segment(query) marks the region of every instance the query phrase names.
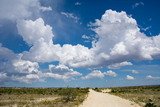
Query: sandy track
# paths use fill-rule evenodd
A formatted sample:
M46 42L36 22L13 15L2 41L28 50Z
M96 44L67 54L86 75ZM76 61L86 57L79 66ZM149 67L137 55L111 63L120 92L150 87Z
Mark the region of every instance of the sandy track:
M135 103L125 99L123 99L117 96L112 95L107 93L103 93L97 92L93 90L90 89L90 91L87 98L80 107L140 107L139 105Z

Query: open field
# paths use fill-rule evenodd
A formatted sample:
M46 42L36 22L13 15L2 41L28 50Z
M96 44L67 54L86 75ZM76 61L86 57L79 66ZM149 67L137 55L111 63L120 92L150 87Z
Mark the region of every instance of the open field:
M82 103L85 98L86 98L88 91L88 89L86 88L0 88L0 106L7 107L14 106L23 107L21 106L30 107L34 107L32 106L41 107L72 107L77 106L81 103Z
M108 105L114 106L113 105L115 104L121 107L117 104L119 103L123 106L129 105L131 106L136 105L136 103L143 107L160 107L160 86L136 86L132 87L125 87L105 88L94 88L95 91L91 90L91 88L89 93L89 88L0 88L0 107L12 107L10 106L17 107L76 107L80 105L86 107L86 105L91 104L95 106L97 104L102 105L102 103L104 107L108 107ZM118 98L117 96L124 98L125 99ZM84 105L82 105L84 100ZM123 100L126 99L128 100ZM131 101L126 101L129 100Z
M111 90L109 93L119 96L123 98L128 99L137 103L141 105L141 106L150 107L160 107L160 86L136 86L132 87L122 87L110 88Z

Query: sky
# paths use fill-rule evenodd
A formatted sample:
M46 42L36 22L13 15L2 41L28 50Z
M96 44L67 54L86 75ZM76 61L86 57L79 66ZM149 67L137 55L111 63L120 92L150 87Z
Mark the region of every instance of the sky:
M150 85L160 85L160 12L159 1L143 0L66 0L0 0L0 86L3 87L79 87L106 87L127 86Z

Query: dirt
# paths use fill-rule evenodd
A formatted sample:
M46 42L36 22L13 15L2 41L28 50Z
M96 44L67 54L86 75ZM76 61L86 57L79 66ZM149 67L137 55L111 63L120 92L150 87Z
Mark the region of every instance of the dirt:
M117 96L112 95L108 93L104 93L93 91L95 90L90 89L90 91L87 98L86 99L80 106L81 107L140 107L139 105L135 103L125 99L121 98Z

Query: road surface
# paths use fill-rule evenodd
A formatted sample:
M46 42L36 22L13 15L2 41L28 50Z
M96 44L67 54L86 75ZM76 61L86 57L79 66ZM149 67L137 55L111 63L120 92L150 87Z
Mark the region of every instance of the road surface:
M125 99L121 98L117 96L116 96L106 93L97 92L91 89L90 90L90 91L87 98L86 99L80 106L81 107L140 107L139 105L135 103Z

